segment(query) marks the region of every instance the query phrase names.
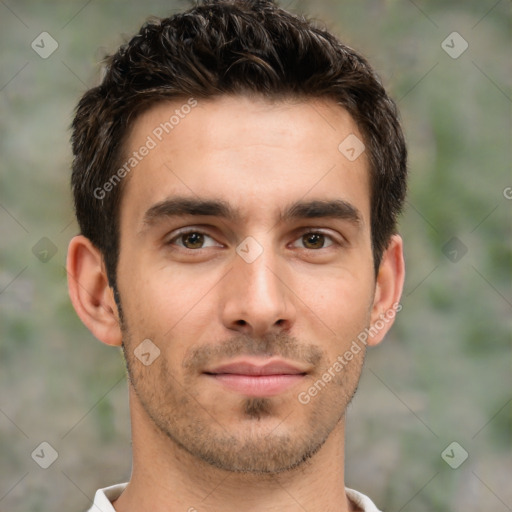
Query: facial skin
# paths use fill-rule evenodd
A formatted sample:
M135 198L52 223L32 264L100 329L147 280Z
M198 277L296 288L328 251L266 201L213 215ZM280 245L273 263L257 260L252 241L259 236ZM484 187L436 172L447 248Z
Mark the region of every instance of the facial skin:
M352 133L363 139L350 115L333 102L320 100L269 102L260 98L226 97L200 102L134 169L124 184L120 223L121 236L117 280L122 309L122 319L107 284L100 253L82 236L71 242L68 263L71 296L78 313L94 334L107 344L123 346L129 372L134 452L134 472L131 483L116 505L116 510L129 510L137 500L137 474L153 465L163 483L165 473L190 483L199 469L211 475L231 474L240 487L270 478L295 479L316 467L333 485L326 497L336 496L342 511L350 508L339 492L339 475L343 476L343 431L345 410L357 387L365 353L363 349L306 405L297 397L317 382L361 333L398 302L404 280L401 237L393 236L376 279L371 244L368 159L364 153L352 163L338 151L339 143ZM240 388L240 377L220 375L219 366L240 362L260 366L270 362L287 363L295 368L295 376L277 377L278 387ZM136 120L126 146L128 154L142 146L160 123L167 121L180 102L160 103ZM161 353L150 365L144 365L133 352L148 338ZM317 492L301 490L301 504L308 503L308 510L335 510L322 505ZM289 497L282 497L281 510L302 509ZM368 343L377 344L391 326L391 321ZM227 207L232 216L222 216L212 201ZM255 493L255 511L262 509Z

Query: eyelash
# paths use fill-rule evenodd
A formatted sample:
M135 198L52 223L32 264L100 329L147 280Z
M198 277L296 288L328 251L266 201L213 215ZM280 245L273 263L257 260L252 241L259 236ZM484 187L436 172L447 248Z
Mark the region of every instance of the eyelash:
M190 234L200 234L215 240L214 238L203 231L196 229L185 229L187 230L180 231L165 244L168 245L174 245L175 241ZM200 251L206 248L194 249L189 249L185 247L177 246L181 249L188 251L192 251L196 252Z
M302 230L294 240L295 242L306 235L312 234L321 235L332 242L326 247L322 247L319 249L311 249L303 248L304 250L313 251L319 251L322 249L327 249L333 246L339 246L344 245L338 241L332 236L323 232L323 231L311 228L306 228ZM190 234L200 234L212 239L212 241L216 239L205 232L198 229L192 229L188 228L180 231L167 241L165 245L171 246L178 240L183 237ZM193 252L198 252L208 248L203 247L198 249L191 249L177 245L182 250Z

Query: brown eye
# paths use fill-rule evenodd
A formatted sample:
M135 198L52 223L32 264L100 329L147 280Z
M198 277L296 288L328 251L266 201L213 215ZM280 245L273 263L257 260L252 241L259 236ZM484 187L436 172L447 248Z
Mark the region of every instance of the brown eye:
M318 233L309 233L302 236L302 241L304 245L307 249L320 249L324 247L325 243L325 235Z
M168 245L173 246L177 246L185 250L197 250L215 247L223 247L213 237L203 232L190 229L191 230L178 232L174 237L167 242Z
M183 246L188 249L199 249L203 247L204 241L205 236L203 234L196 232L192 232L180 236L179 238L182 242Z

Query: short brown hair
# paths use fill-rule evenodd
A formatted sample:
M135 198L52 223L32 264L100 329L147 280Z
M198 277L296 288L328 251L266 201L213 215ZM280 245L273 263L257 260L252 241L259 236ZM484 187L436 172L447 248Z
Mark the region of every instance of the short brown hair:
M74 157L72 179L76 215L82 233L102 252L110 285L116 290L116 271L119 249L119 224L122 183L100 197L94 192L109 180L121 162L124 144L135 118L157 102L179 98L207 99L229 94L258 94L271 99L282 97L324 98L334 100L351 114L363 135L370 163L371 229L375 269L378 270L383 252L396 228L396 220L404 202L406 187L406 148L395 104L387 95L378 77L365 59L326 30L280 8L271 0L204 0L188 11L144 24L138 33L107 60L106 72L101 84L87 91L79 102L73 123L72 144Z

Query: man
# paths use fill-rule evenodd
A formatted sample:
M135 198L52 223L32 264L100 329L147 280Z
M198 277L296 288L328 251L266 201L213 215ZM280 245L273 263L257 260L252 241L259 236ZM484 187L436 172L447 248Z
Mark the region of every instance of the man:
M110 59L102 84L83 95L73 125L73 191L81 234L70 242L68 259L70 297L79 316L92 333L105 344L123 347L128 371L133 445L133 469L130 482L97 491L92 510L127 512L150 511L377 511L370 499L344 486L344 414L357 386L367 346L380 343L399 310L404 273L401 237L396 233L396 219L405 197L406 151L396 109L366 61L327 32L265 0L209 0L187 12L146 25Z

